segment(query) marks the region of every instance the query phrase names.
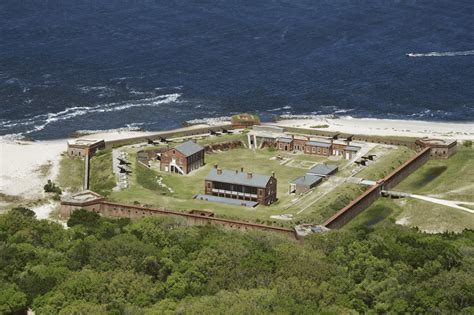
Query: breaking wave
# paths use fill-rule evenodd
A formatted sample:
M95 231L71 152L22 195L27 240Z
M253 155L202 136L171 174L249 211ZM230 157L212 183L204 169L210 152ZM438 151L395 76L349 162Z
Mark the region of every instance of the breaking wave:
M467 56L474 55L474 50L470 50L466 51L446 52L439 52L419 53L408 53L407 56L410 57L442 57L461 56Z
M177 102L181 94L177 93L168 94L145 98L133 101L114 103L105 104L93 106L79 106L67 108L61 111L54 113L41 114L30 118L14 121L8 121L0 122L0 129L6 130L11 128L29 126L33 125L33 128L22 132L23 135L42 130L51 123L71 119L78 116L87 115L93 113L103 113L120 111L137 107L152 107Z

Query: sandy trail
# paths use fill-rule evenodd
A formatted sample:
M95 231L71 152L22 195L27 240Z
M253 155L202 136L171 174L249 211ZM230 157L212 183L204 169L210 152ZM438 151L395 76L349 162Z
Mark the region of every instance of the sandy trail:
M470 213L474 213L474 210L472 210L468 208L460 206L459 204L465 204L474 205L474 202L470 202L454 201L449 200L441 199L425 196L413 194L410 194L410 197L417 199L426 201L438 204L457 209L465 211Z

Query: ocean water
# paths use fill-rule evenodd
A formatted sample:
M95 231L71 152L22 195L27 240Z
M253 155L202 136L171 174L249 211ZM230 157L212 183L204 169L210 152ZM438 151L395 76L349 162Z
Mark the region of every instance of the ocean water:
M242 111L258 112L265 121L282 114L331 114L364 117L459 121L474 121L474 31L472 0L387 1L381 0L174 0L1 0L0 5L0 136L28 136L37 139L63 138L78 130L97 130L121 128L140 128L151 130L178 127L186 120L226 116Z

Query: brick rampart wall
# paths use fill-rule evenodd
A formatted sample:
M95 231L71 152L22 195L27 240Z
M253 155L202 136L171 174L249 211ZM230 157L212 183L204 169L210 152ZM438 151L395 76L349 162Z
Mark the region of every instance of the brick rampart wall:
M416 155L407 161L383 179L383 189L388 190L394 187L415 171L424 164L430 159L430 148L425 148Z
M332 229L336 229L340 228L346 224L361 212L368 207L379 198L382 190L382 184L378 184L373 186L372 186L363 193L356 198L326 221L323 225L328 228Z
M376 201L380 196L382 190L388 190L394 187L424 164L430 159L430 148L426 148L407 161L382 180L377 184L367 189L364 193L360 195L326 221L323 225L326 227L331 229L340 228L346 224L352 219Z
M215 217L205 216L183 212L172 211L158 208L153 208L102 201L98 201L98 202L84 206L79 206L72 204L62 203L60 213L61 217L66 218L77 208L83 208L90 211L93 211L107 217L118 218L139 218L154 215L159 215L170 216L184 219L189 225L199 225L212 224L234 229L245 231L257 230L274 232L294 238L296 238L295 231L292 229L256 224L233 220L224 219Z

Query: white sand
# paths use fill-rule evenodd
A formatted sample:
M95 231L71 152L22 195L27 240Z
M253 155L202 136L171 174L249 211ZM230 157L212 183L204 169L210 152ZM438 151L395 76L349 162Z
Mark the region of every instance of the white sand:
M58 140L56 141L49 141L27 142L18 141L12 142L0 142L0 193L22 197L26 199L42 198L44 196L43 187L48 179L53 179L58 175L60 154L67 149L65 140ZM51 164L49 172L43 177L39 170L40 166Z
M334 119L322 117L320 118L316 117L313 119L297 119L283 120L271 124L286 127L296 127L317 130L356 134L386 136L426 137L449 139L466 140L474 140L474 123L455 123L433 122L405 120L362 119L358 118L340 118ZM330 125L326 128L309 128L313 126L319 125Z

